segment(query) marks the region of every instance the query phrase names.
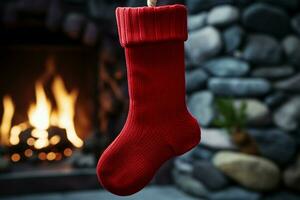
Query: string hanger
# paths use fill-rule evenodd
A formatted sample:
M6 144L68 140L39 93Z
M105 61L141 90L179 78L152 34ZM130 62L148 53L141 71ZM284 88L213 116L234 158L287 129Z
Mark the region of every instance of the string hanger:
M155 7L157 2L157 0L147 0L147 3L148 7Z

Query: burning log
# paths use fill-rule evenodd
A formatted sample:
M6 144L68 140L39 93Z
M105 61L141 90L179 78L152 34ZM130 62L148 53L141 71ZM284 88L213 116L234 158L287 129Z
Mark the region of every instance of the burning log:
M14 115L14 105L11 98L7 97L3 99L4 111L0 128L1 133L0 142L9 148L9 154L13 162L17 162L21 160L46 160L51 161L56 160L60 160L64 157L71 156L73 151L72 149L82 147L83 141L78 136L76 132L74 123L75 113L75 106L78 94L77 90L73 90L68 92L61 77L59 76L54 76L52 82L52 87L51 87L55 103L55 108L47 96L43 85L52 77L54 71L51 67L55 62L51 59L46 63L50 67L40 79L36 82L35 87L36 101L29 106L28 113L28 121L11 127L12 119Z
M18 144L12 145L9 149L9 153L13 162L31 160L41 160L54 161L60 160L65 157L69 157L72 153L72 150L74 147L70 141L68 140L66 130L55 126L51 126L45 133L47 134L46 137L42 137L33 133L38 130L32 127L28 128L20 133L19 137L20 139ZM40 141L44 139L44 143Z

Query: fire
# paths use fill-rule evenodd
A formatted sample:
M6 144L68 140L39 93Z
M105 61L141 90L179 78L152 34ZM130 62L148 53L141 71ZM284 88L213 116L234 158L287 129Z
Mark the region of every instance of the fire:
M37 81L35 85L35 102L30 105L28 111L28 121L11 127L12 119L14 114L15 108L11 97L7 96L4 97L3 102L4 110L0 130L1 135L0 140L1 144L7 146L12 145L16 145L20 143L20 134L28 128L32 128L31 135L26 142L29 146L32 146L36 149L42 149L51 145L55 145L59 143L61 139L60 136L56 135L49 138L48 130L51 126L55 126L65 130L67 138L77 149L83 145L83 141L78 136L76 132L74 123L75 111L75 106L78 95L77 89L70 92L68 92L61 77L59 76L55 76L52 85L52 92L54 96L56 107L52 106L50 101L46 94L42 81ZM45 157L49 160L60 159L59 154L58 157L52 152ZM31 154L28 149L26 152L27 157ZM17 155L14 155L14 160L18 162ZM41 153L41 157L43 157Z
M12 100L10 96L5 96L3 99L3 104L4 110L2 120L0 127L0 134L1 132L0 140L1 144L5 146L9 145L9 134L11 127L11 123L13 116L15 108Z
M28 112L28 116L30 124L38 130L45 130L48 128L49 128L50 123L50 119L49 117L51 113L51 104L49 100L47 98L43 87L41 83L39 82L37 82L35 87L36 99L36 104L31 104Z
M75 129L74 122L75 110L74 110L78 94L79 93L75 90L74 90L70 93L69 94L64 85L62 78L58 76L56 76L53 83L52 88L53 93L56 101L57 107L57 111L51 116L51 120L54 126L55 125L56 125L61 128L66 129L67 135L68 140L76 147L80 147L83 145L83 141L78 137L76 132Z
M78 92L74 89L70 94L66 89L61 77L57 76L54 79L52 86L52 92L53 92L57 107L57 110L53 110L50 102L47 98L43 85L39 82L37 82L35 91L36 93L36 103L31 105L28 114L29 121L30 125L34 127L32 134L37 139L34 144L34 148L40 149L48 146L51 141L48 140L48 134L47 130L51 125L58 126L58 127L66 130L67 137L70 142L76 147L81 147L83 144L83 142L77 135L74 124L75 108Z

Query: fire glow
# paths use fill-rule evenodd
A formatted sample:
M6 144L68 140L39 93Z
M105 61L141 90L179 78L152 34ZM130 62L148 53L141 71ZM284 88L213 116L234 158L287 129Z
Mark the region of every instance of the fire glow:
M47 96L42 81L37 81L35 85L35 102L30 105L27 113L28 121L16 125L12 125L12 121L15 111L15 107L12 98L6 95L3 99L3 106L4 110L0 127L0 143L4 146L12 146L20 144L20 135L26 130L30 128L31 130L31 135L27 139L26 144L34 150L42 150L52 145L53 146L59 143L62 138L58 135L49 135L48 129L51 127L57 127L64 130L68 141L75 147L79 148L83 145L83 141L78 136L76 132L74 123L75 111L75 106L78 95L77 89L68 92L61 77L56 75L52 82L52 91L56 105L55 109L51 104L50 100ZM46 157L48 156L50 160L54 160L55 156L54 152L49 152ZM30 157L32 154L31 150L28 150L24 153L26 157ZM13 155L15 160L19 160L17 155Z

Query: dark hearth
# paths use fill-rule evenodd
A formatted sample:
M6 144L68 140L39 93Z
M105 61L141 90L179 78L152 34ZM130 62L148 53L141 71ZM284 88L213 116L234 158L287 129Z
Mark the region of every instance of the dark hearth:
M1 13L0 30L0 100L2 104L0 108L0 185L1 189L0 194L14 194L16 190L22 193L45 192L100 188L96 177L95 168L99 156L105 148L121 129L126 115L126 83L121 56L114 26L114 16L113 9L122 3L117 1L113 3L98 1L64 0L15 0L13 1L1 1L0 6ZM95 12L100 6L103 12ZM81 184L84 178L85 185Z

